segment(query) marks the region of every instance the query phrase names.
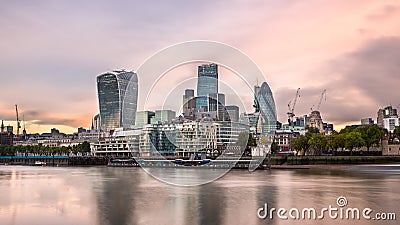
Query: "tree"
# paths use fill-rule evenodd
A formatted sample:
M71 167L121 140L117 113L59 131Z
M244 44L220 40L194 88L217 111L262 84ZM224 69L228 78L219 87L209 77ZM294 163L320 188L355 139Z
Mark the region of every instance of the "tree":
M345 134L340 134L336 133L329 136L328 135L327 146L335 151L336 151L340 148L342 148L342 150L345 146Z
M311 134L316 134L320 133L319 129L315 127L309 127L307 130L307 134L313 135Z
M363 139L362 138L361 133L360 133L356 131L352 131L348 133L347 133L345 137L345 147L350 150L352 156L352 152L354 147L359 147L364 146L365 143Z
M247 147L252 147L257 146L257 144L256 140L253 136L253 135L249 133L247 145ZM89 148L90 150L90 145Z
M400 126L397 126L394 131L394 135L395 133L399 139L400 137Z
M341 129L339 133L342 134L347 134L353 131L355 131L356 127L352 126L346 126L345 128Z
M370 147L374 145L379 145L380 142L384 135L384 133L383 129L379 128L380 127L369 125L364 126L360 127L356 130L360 133L366 147L369 152Z
M309 140L306 136L302 135L300 136L295 138L291 140L291 145L295 151L296 150L297 152L301 152L303 153L299 155L305 155L306 151L308 150L310 146L309 147L308 140Z
M85 141L81 144L82 146L82 151L85 152L90 152L90 143L86 141ZM254 141L255 143L255 140Z
M274 140L271 145L271 152L273 152L274 153L279 151L280 149L280 148L276 142Z
M316 150L314 152L315 155L321 155L323 149L325 149L327 145L327 137L323 134L315 133L317 134L313 134L311 138L308 142L309 145L312 149Z

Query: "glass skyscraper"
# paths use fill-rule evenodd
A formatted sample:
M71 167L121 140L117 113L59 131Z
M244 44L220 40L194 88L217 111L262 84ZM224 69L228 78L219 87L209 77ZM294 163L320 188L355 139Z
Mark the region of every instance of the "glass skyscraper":
M204 108L207 112L208 110L208 98L209 94L213 94L218 93L218 65L216 64L207 64L199 66L198 67L198 74L197 91L196 108L201 109L199 108Z
M100 116L100 129L104 131L109 131L119 127L130 128L134 126L137 107L138 87L138 81L137 74L131 71L117 70L118 71L107 72L98 76L97 79L97 85Z
M196 107L194 97L194 90L192 89L187 89L186 88L185 93L183 96L183 106L182 108L183 112L186 112L186 110L191 109Z
M276 108L272 92L269 86L266 82L263 82L258 93L258 103L261 116L261 121L262 132L263 134L267 134L271 132L272 131L276 130L276 123L277 119L276 112Z

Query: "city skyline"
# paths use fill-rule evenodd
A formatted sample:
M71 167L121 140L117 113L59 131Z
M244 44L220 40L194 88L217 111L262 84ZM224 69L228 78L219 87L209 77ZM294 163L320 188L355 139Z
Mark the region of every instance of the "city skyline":
M0 54L1 81L3 94L0 98L0 119L4 119L4 125L15 125L14 103L20 107L20 115L24 114L27 131L31 133L48 131L54 126L65 132L75 132L77 127L89 127L93 116L98 112L95 77L102 72L122 68L136 71L145 59L164 47L183 41L198 39L214 40L224 42L242 50L259 65L275 97L278 119L282 122L286 121L287 104L294 96L297 88L301 87L301 96L295 111L298 116L310 113L310 108L317 103L322 90L327 89L327 101L322 103L321 110L323 120L334 123L336 128L344 124L359 123L359 119L369 117L376 119L377 110L389 104L397 107L400 103L397 87L400 83L398 62L400 45L400 28L396 25L400 18L400 7L397 1L382 1L378 2L362 1L343 2L331 1L325 2L313 1L305 3L300 1L256 1L248 3L222 1L214 4L215 11L209 11L205 3L142 3L138 5L133 2L107 3L81 3L78 8L74 2L7 2L2 5L0 45L2 50ZM248 97L244 96L252 105L252 92ZM208 18L198 16L207 11ZM229 23L220 18L231 18ZM176 13L170 16L171 9ZM196 9L196 15L190 12ZM225 76L228 82L233 80ZM190 76L197 76L195 71Z

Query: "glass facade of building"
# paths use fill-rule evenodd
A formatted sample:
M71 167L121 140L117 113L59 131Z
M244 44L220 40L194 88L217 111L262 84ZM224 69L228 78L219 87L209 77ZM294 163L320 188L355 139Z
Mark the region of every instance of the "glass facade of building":
M135 126L135 127L140 128L151 123L151 119L155 116L155 113L151 111L138 111L137 113L136 111Z
M121 71L113 71L102 74L97 77L97 85L100 116L100 130L109 131L119 127L125 127L129 128L134 125L137 107L138 83L137 74L133 72L128 72L123 70ZM124 119L122 113L124 107Z
M216 118L218 120L224 121L228 119L228 115L226 110L225 107L225 95L221 93L211 93L213 94L209 94L208 103L208 111L211 112L215 112Z
M194 90L192 89L187 89L186 88L185 93L183 96L183 107L182 105L183 112L184 112L189 109L195 108L197 106L194 104L193 106L193 101L194 103L196 102L192 100L194 99Z
M231 105L229 106L225 106L225 108L228 114L228 118L226 118L230 121L234 122L238 122L239 120L239 107L235 105Z
M200 109L201 108L208 110L208 98L209 94L218 93L218 65L216 64L210 64L206 65L202 65L198 67L198 72L197 93L196 108Z
M272 92L269 86L266 82L263 82L263 83L258 94L258 100L262 122L262 132L263 134L267 134L271 132L272 131L276 130L276 123L277 119L276 112L276 108Z
M151 124L163 123L168 122L172 122L173 118L174 120L176 116L176 112L172 110L157 110L155 111L155 115L152 119L151 117Z

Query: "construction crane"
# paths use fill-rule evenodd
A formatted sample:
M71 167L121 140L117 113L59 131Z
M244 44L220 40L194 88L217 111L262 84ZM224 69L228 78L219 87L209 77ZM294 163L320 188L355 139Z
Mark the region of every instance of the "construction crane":
M16 111L16 116L17 130L17 136L19 136L19 129L21 128L18 112L18 107L16 103L15 107Z
M319 111L322 101L324 98L325 96L325 102L326 100L326 89L324 89L322 93L318 104L316 110L313 109L314 105L311 107L311 111Z
M291 104L292 102L292 100L289 101L288 106L288 114L287 112L288 118L288 122L289 126L294 126L294 124L293 119L295 115L294 112L297 101L300 96L299 92L300 90L300 88L298 88L294 99L293 102L293 104Z

